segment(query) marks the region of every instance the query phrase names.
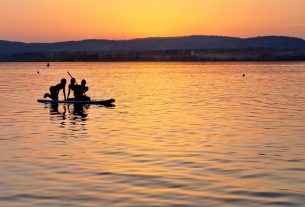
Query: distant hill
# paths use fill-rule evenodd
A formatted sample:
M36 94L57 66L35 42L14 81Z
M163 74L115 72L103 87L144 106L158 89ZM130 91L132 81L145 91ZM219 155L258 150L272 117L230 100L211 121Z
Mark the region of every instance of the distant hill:
M253 48L291 49L305 49L305 40L299 38L279 36L269 36L250 38L243 39L241 38L216 36L187 36L185 37L164 37L123 40L92 40L72 41L53 43L26 43L20 42L0 41L0 53L5 54L33 52L93 52L116 51L143 51L170 50L193 49L230 49Z
M4 61L17 60L26 61L31 59L26 58L31 54L31 56L40 54L40 58L37 60L65 60L65 58L54 58L54 54L65 53L66 54L85 53L98 55L99 57L95 56L96 61L100 60L100 55L126 54L137 53L140 60L139 54L150 54L159 55L160 59L164 52L170 53L174 51L180 54L184 52L195 51L202 53L202 51L213 51L217 50L217 52L230 51L267 51L305 51L305 40L300 38L280 36L267 36L251 38L242 38L219 36L186 36L182 37L158 37L137 39L125 40L89 40L73 41L50 43L26 43L20 42L0 41L0 60ZM75 58L76 62L79 59ZM52 58L50 54L53 54ZM32 59L36 60L37 58Z

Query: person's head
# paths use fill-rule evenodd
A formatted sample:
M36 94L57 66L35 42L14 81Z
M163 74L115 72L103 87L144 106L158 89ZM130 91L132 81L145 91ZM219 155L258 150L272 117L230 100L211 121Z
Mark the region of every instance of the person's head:
M61 83L62 85L66 85L66 79L64 77L62 80L61 78Z
M76 82L75 78L71 78L70 82L71 84L75 84Z
M86 80L83 79L81 82L81 85L84 86L86 85Z

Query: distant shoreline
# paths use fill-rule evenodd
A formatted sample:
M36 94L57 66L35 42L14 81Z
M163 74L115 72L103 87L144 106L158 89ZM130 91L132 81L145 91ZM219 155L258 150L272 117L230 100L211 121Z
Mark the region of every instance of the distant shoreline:
M79 63L124 63L129 63L127 62L135 63L148 62L146 63L153 62L162 62L166 63L175 62L190 62L188 63L195 62L200 63L200 62L204 63L213 62L256 62L305 62L305 58L304 60L206 60L202 61L198 60L173 60L175 61L167 60L138 60L136 61L132 60L128 61L124 60L120 61L46 61L48 62L44 61L0 61L0 63L48 63L46 62L51 63L74 63L72 62Z
M4 55L0 55L0 62L179 62L184 61L182 62L223 61L305 61L305 50L291 50L257 49L239 49L235 50L178 50L156 51L119 52L115 52L107 53L103 52L99 53L79 52L42 53L24 53Z
M220 36L182 36L184 37L162 38L148 38L119 41L109 40L93 40L73 41L54 43L26 43L18 42L0 41L0 61L19 62L116 62L128 61L130 62L147 61L160 61L164 62L173 61L265 61L305 61L305 40L300 38L280 36L268 36L249 38L224 37Z

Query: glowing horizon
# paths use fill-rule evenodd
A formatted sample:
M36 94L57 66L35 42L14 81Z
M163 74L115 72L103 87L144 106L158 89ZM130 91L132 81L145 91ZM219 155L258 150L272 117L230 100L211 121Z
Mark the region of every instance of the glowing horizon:
M272 35L281 35L305 38L305 14L303 10L305 6L305 0L271 0L267 2L262 0L217 0L169 0L165 2L158 0L151 2L146 2L139 0L117 0L112 2L101 0L67 0L63 1L57 0L45 0L41 1L29 0L2 0L0 4L1 11L0 16L0 39L5 40L31 42L55 42L72 40L95 39L127 39L151 37L164 37L198 35L214 35L221 36L248 37Z

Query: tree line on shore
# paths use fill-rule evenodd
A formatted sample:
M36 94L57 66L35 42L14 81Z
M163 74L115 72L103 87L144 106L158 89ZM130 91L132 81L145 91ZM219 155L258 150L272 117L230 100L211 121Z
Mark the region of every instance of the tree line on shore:
M101 52L57 52L53 53L37 52L30 52L11 54L0 54L0 61L5 62L31 62L70 61L91 61L96 62L103 61L107 62L108 61L305 61L305 50L265 49L253 49L232 49L222 50L218 49L184 50L169 50L147 51Z

